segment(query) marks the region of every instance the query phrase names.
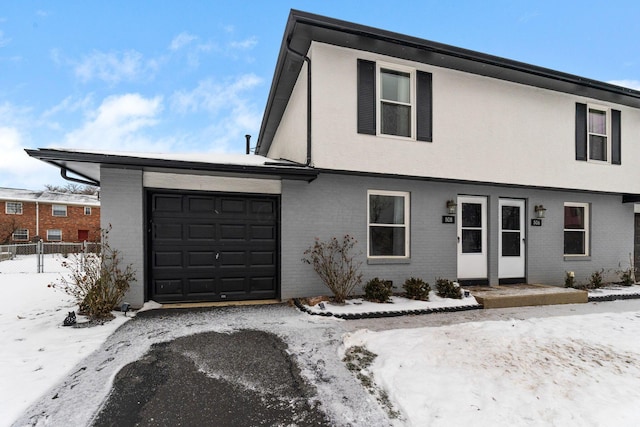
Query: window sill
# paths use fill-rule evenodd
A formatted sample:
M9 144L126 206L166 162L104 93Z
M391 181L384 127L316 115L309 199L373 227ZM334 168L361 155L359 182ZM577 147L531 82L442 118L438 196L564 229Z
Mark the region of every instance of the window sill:
M367 260L367 264L372 265L380 265L401 264L410 264L411 262L410 258L370 258L368 259Z
M591 256L579 255L564 255L564 261L591 261Z

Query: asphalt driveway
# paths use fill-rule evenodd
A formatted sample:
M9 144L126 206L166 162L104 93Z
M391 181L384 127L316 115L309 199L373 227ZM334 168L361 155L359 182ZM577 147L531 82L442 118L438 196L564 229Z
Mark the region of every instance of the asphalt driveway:
M330 426L318 403L311 404L316 390L302 378L299 368L288 353L286 344L275 335L264 331L242 330L231 334L208 332L187 336L169 342L154 344L144 357L124 367L116 376L110 397L94 422L95 427L132 425L143 426L268 426L277 425Z

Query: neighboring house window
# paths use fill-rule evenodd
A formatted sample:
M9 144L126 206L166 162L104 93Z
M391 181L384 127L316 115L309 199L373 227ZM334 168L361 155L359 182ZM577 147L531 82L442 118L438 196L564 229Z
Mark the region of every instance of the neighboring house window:
M432 77L431 73L358 59L357 86L358 90L357 97L358 110L357 115L357 129L358 133L375 135L380 134L411 138L422 141L432 141Z
M52 214L53 216L62 217L66 217L67 215L67 206L65 205L53 205L52 208Z
M84 207L84 214L87 215L91 215L91 207Z
M564 203L564 255L580 255L584 256L589 255L589 205L586 203Z
M409 257L409 193L405 192L379 191L369 190L368 195L368 257Z
M576 105L576 160L601 162L605 162L613 164L621 164L621 113L619 110L609 109L608 108L578 103Z
M29 233L28 229L16 229L12 235L12 240L17 241L25 241L29 240Z
M22 202L6 202L5 205L5 213L8 214L22 214L23 212L23 207Z
M59 229L49 229L51 230L47 230L47 240L50 241L62 241L62 231Z

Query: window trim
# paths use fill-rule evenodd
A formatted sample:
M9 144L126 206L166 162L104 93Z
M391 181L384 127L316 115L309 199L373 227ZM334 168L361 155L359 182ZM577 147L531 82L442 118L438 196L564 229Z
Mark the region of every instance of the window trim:
M84 209L84 215L89 216L92 214L92 208L88 206L85 206Z
M63 242L62 241L62 230L60 229L47 229L47 241ZM50 234L51 236L51 232L59 232L60 239L51 239Z
M5 201L5 214L10 215L22 215L24 207L22 202L12 201ZM19 206L19 212L17 211L10 211L9 209L9 205L12 204L16 206Z
M586 111L586 125L587 147L587 161L591 163L602 164L611 164L612 148L612 138L611 109L605 106L594 104L587 104ZM591 135L605 137L606 143L606 160L592 159L591 156ZM591 110L602 112L605 114L605 120L606 134L601 134L590 132L589 127Z
M415 141L417 133L417 100L416 69L396 64L377 61L375 62L376 68L376 118L376 135L381 137L405 140L410 140ZM410 117L410 136L405 136L382 133L382 127L383 119L381 106L383 101L400 105L409 106L411 110ZM388 70L392 72L396 72L405 74L409 74L410 104L389 100L382 99L382 70Z
M52 204L52 216L57 217L67 217L68 215L68 210L67 205L58 204L54 204L53 206ZM64 207L64 213L63 215L59 214L56 214L56 207Z
M402 191L378 190L371 190L367 190L367 208L366 212L367 232L367 259L372 260L409 260L410 258L410 192ZM405 246L404 251L405 255L371 255L370 239L371 233L370 231L372 226L398 228L403 227L405 230ZM372 195L381 196L386 196L403 197L404 201L404 224L386 224L370 223L370 201Z
M590 204L581 202L565 202L563 205L563 251L564 257L571 258L582 258L590 256ZM582 207L584 210L584 228L583 230L585 235L584 238L584 254L568 254L564 253L565 235L566 231L579 231L582 229L569 229L565 228L564 217L564 207Z
M26 228L20 228L22 229L17 229L12 233L11 237L13 241L28 241L29 239L29 230ZM24 238L16 238L16 233L19 231L25 231L26 237Z

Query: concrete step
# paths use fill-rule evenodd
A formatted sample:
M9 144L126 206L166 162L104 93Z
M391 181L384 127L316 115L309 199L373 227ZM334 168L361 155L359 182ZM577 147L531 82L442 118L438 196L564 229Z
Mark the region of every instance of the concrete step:
M588 292L583 290L536 284L517 284L511 285L473 286L463 288L469 291L484 308L499 308L529 306L584 303L588 303Z

